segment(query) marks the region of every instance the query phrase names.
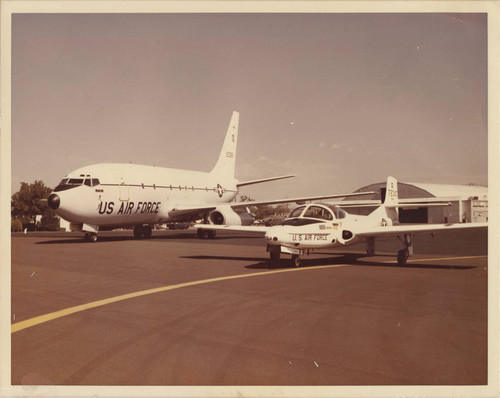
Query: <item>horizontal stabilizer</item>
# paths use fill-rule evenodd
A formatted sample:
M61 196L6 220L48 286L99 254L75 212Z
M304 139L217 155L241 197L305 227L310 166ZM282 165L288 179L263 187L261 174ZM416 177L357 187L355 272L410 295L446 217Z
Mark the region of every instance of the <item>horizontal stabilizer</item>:
M255 180L240 182L235 185L238 187L249 185L262 183L272 181L283 179L291 178L297 176L295 175L284 175L286 176L281 176L268 178Z

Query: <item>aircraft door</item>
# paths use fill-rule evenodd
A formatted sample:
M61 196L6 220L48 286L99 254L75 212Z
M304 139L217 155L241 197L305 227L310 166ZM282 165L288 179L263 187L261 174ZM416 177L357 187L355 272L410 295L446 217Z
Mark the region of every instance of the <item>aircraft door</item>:
M119 187L120 191L120 201L125 202L129 201L130 197L129 187L121 178L121 182Z

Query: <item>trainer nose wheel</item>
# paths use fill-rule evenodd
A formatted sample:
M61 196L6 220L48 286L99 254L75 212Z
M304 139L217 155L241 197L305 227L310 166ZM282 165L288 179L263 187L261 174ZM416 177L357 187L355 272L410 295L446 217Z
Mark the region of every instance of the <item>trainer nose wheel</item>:
M299 255L292 255L292 266L297 268L301 266L301 259Z

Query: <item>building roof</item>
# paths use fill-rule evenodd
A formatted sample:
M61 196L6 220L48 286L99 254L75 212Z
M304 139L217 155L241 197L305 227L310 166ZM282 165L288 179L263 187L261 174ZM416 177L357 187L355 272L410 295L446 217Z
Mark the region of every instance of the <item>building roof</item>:
M472 197L476 197L481 200L488 200L488 187L472 185L456 185L442 184L420 183L414 183L398 182L399 197L402 199L411 198L453 198L459 198L463 200L467 200ZM354 192L361 192L374 191L375 193L370 196L360 197L357 199L374 200L380 200L380 190L386 186L386 182L379 182L362 187ZM356 200L356 198L354 197L348 200Z
M417 183L407 183L417 187L426 191L430 193L436 197L450 197L457 196L465 200L471 197L476 197L479 199L483 199L487 200L488 196L488 187L472 185L457 185L439 184Z

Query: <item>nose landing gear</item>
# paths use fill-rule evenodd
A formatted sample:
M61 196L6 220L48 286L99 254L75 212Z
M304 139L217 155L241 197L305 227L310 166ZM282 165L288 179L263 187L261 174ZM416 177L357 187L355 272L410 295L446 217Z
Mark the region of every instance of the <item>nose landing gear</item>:
M98 235L96 233L90 232L86 232L84 236L85 241L94 243L98 241Z
M292 265L293 267L297 268L301 266L301 259L299 255L297 254L293 254L291 259Z

